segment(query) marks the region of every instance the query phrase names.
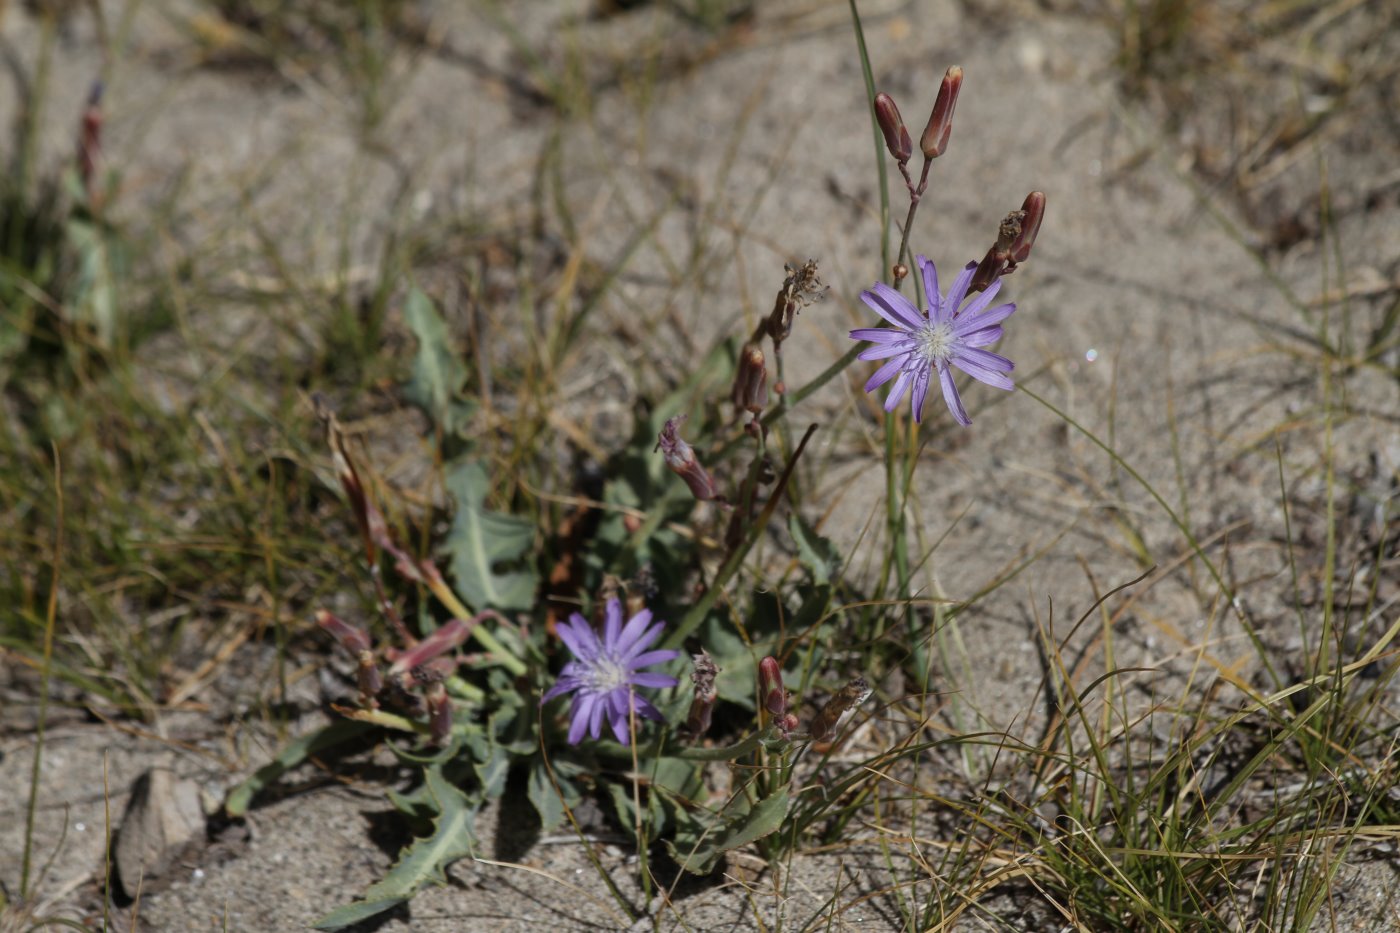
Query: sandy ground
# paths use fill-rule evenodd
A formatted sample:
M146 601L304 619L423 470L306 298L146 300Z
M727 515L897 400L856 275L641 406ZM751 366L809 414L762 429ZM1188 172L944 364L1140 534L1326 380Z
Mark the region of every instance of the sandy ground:
M134 198L158 200L186 170L185 238L233 245L254 222L278 233L308 274L331 268L341 219L358 215L351 251L368 264L393 212L459 212L502 224L524 216L539 161L551 143L560 147L564 196L589 226L597 259L614 256L642 218L664 208L657 247L635 258L620 293L640 307L674 294L662 269L697 248L707 260L673 313L697 346L753 323L786 260L819 258L831 297L803 313L787 352L788 381L799 385L845 349L844 332L865 317L855 297L879 270L878 223L863 86L844 4L811 1L765 4L731 41L716 45L655 9L582 23L583 3L543 3L519 24L527 41L544 44L568 22L588 63L619 59L636 37L674 29L675 66L642 101L626 82L602 82L589 118L564 125L559 140L511 79L519 62L497 28L465 6L432 11L437 49L404 50L392 63L378 150L367 154L357 131L357 95L332 81L269 79L253 71L199 67L179 5L142 8L109 91L109 128ZM946 65L959 62L967 76L950 153L940 161L912 244L948 269L982 254L999 218L1034 187L1046 191L1050 209L1032 262L1006 283L1019 308L1002 345L1023 383L1105 438L1174 504L1188 500L1191 524L1240 581L1244 610L1281 654L1302 649L1280 564L1275 426L1302 425L1277 435L1300 496L1318 501L1316 413L1320 404L1304 320L1243 247L1269 235L1242 203L1222 193L1203 204L1188 137L1162 126L1159 108L1123 101L1113 68L1114 34L1104 19L1003 2L978 15L950 4L863 4L878 86L895 94L916 123ZM1226 664L1250 655L1234 613L1214 609L1176 530L1138 484L1029 396L970 390L974 428L957 432L941 416L919 475L920 521L931 541L962 516L918 581L921 591L965 599L1032 552L1042 557L962 620L971 681L945 684L995 727L1041 715L1035 626L1048 620L1061 632L1091 606L1096 594L1147 569L1111 517L1125 516L1159 569L1120 629L1119 662L1156 668L1136 682L1147 698L1179 688L1189 646L1207 642ZM141 902L142 929L297 930L379 878L402 839L374 785L319 785L253 810L248 839L195 854ZM196 781L211 800L261 763L274 740L175 716L146 735L68 720L51 731L41 780L39 858L55 857L45 889L61 903L94 906L106 828L124 810L132 781L155 760ZM459 863L449 877L373 930L592 930L624 927L573 837L512 852L490 811L482 817L483 857L517 864ZM1275 200L1305 206L1322 158L1339 211L1331 243L1309 235L1272 255L1273 273L1314 313L1339 284L1327 252L1339 241L1359 309L1394 293L1400 242L1394 163L1372 147L1324 144L1277 168ZM661 929L748 930L760 923L856 930L901 928L875 838L835 856L799 855L788 872L686 885L656 917ZM1335 426L1338 463L1359 488L1386 483L1400 465L1396 383L1365 369L1345 381L1353 417ZM836 501L825 530L848 545L868 522L871 498L859 492L877 428L873 419L844 435L816 439L830 474L811 478ZM33 735L11 731L0 743L0 877L15 888ZM1362 862L1343 873L1340 928L1381 930L1399 922L1391 863ZM683 364L671 334L575 361L579 372L632 387L639 367ZM75 113L96 65L95 39L79 17L63 43L51 112ZM602 839L598 850L620 884L636 894L626 844ZM1009 904L966 920L967 928L1038 927ZM24 58L35 26L21 8L4 16L5 39ZM852 388L836 381L812 400L816 412L852 403ZM45 143L56 153L72 143L58 120ZM309 710L322 700L312 677L300 684ZM581 374L578 405L595 403Z

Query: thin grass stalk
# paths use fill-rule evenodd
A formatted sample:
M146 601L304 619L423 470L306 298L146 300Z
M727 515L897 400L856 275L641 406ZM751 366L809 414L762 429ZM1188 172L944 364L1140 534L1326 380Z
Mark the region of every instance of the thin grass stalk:
M51 575L45 622L43 654L40 669L40 682L34 752L31 766L30 785L27 803L20 885L20 899L26 899L30 896L29 886L32 863L33 837L37 811L37 802L42 773L42 757L45 740L46 721L50 695L50 675L53 655L59 580L62 557L64 522L61 455L55 443L52 448L56 505Z

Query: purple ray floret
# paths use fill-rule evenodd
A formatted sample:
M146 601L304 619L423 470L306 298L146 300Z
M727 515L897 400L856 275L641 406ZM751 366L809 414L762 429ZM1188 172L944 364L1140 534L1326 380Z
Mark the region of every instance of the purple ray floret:
M541 704L565 693L574 693L568 738L569 744L578 744L586 732L597 740L606 719L619 743L629 744L631 715L661 721L662 715L647 699L636 692L637 687L663 688L676 685L676 678L659 673L645 673L642 669L678 657L676 650L646 650L662 633L664 622L651 623L652 613L644 608L623 625L623 608L616 598L606 603L604 630L601 637L581 614L575 613L556 630L574 657L563 669L555 685L543 695Z
M916 257L930 309L923 311L889 286L879 282L860 296L863 302L893 326L851 330L850 338L872 344L857 355L862 360L885 360L864 386L867 393L894 379L883 407L891 412L912 386L912 407L916 421L920 421L931 378L937 376L945 402L955 419L964 426L971 424L953 379L950 365L989 385L1010 391L1015 385L1008 374L1015 368L1010 360L982 348L998 341L1004 333L1000 324L1015 312L1014 302L988 308L1001 287L999 279L960 310L978 264L970 262L957 277L946 296L940 293L935 265L922 254Z

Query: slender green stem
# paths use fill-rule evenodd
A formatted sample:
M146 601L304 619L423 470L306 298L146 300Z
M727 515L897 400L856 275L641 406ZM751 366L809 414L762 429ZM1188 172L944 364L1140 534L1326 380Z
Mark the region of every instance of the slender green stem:
M782 738L782 734L774 724L750 734L738 742L728 746L713 748L668 745L664 737L659 737L643 749L636 749L636 760L646 760L658 757L666 757L697 761L731 761L736 760L762 747L763 743ZM597 747L598 753L612 756L632 758L633 752L626 747L614 742L598 742Z
M814 424L809 426L789 460L784 472L775 485L773 493L750 528L742 543L727 559L706 591L663 642L662 647L670 649L680 649L689 635L699 626L766 527L774 512L797 462L816 428Z

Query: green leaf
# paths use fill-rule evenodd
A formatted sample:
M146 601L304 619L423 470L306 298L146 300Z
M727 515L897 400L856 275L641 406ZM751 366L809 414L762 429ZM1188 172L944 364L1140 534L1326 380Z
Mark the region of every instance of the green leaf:
M842 563L841 556L830 540L821 536L809 525L794 512L789 519L789 531L797 547L800 562L811 572L813 582L819 585L829 584L832 574L839 574Z
M467 370L454 350L452 338L442 317L427 295L415 287L410 290L404 308L405 320L417 339L419 344L406 394L409 400L423 409L446 436L455 437L471 416L471 408L457 396L468 377Z
M487 511L483 504L490 487L486 469L478 463L466 462L455 467L447 477L446 486L457 502L457 510L444 547L451 555L451 568L460 595L476 610L489 607L500 610L524 609L532 607L539 578L532 568L497 571L497 565L520 562L531 551L535 533L534 523L519 517Z
M425 771L427 786L440 811L432 835L416 841L405 849L400 860L383 879L367 888L363 899L332 911L314 924L314 929L331 931L345 928L397 906L428 884L446 884L446 867L458 859L473 855L476 842L473 830L474 812L471 799L443 776L440 764Z
M543 760L538 758L531 769L527 784L527 795L540 817L543 830L547 831L563 822L565 815L565 805L571 808L577 806L582 797L581 792L562 770L556 766L554 780L558 782L558 791L550 778L549 772Z
M245 815L253 798L283 775L301 764L311 756L360 736L372 728L370 724L356 720L344 719L334 722L322 729L289 743L275 758L233 789L225 800L225 811L231 818Z
M774 794L760 801L744 812L726 819L724 812L705 818L677 808L678 826L674 841L668 840L666 844L671 855L682 868L693 873L703 875L710 873L725 852L747 845L780 829L791 807L792 802L786 785ZM741 796L735 802L736 807L746 805L747 799Z

